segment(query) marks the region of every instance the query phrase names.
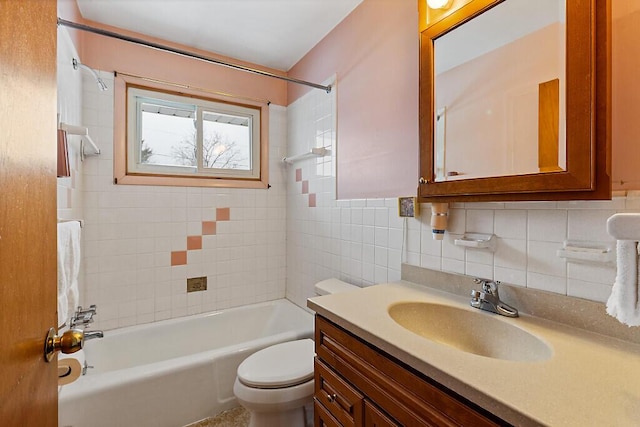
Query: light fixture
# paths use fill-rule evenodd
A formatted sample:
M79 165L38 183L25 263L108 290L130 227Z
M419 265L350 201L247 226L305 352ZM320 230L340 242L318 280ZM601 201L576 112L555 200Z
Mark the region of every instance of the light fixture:
M427 0L427 3L430 8L435 9L443 9L445 10L451 7L453 0Z
M77 59L73 58L72 61L73 68L76 70L79 68L81 68L87 71L92 74L92 75L95 79L98 85L99 90L102 91L106 91L108 88L106 84L104 82L99 76L97 72L91 68L79 62Z

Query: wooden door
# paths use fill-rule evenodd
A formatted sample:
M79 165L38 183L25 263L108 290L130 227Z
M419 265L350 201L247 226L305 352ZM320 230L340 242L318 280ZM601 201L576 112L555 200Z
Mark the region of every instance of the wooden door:
M56 0L0 0L0 325L3 337L0 353L0 426L39 427L57 425L57 398L56 359L51 363L46 363L43 355L44 339L49 328L56 326L56 126Z

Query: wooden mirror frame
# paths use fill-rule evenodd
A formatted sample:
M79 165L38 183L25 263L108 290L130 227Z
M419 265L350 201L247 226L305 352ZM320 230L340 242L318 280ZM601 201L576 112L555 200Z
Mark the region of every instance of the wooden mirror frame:
M420 141L420 177L418 189L419 202L554 200L602 200L611 198L611 78L611 56L610 52L611 30L610 0L566 0L566 109L566 160L567 170L564 171L435 182L434 155L434 40L505 0L472 0L439 20L425 27L426 0L419 0L421 27L421 39L419 107Z

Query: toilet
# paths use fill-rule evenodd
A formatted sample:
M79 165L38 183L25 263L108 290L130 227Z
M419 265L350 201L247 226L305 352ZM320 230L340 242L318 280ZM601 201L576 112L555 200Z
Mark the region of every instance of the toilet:
M240 404L250 412L250 420L249 427L308 427L312 425L312 418L314 386L314 342L309 338L277 344L263 349L251 355L239 365L233 391ZM330 279L315 284L316 295L326 295L352 290L360 288L335 279Z

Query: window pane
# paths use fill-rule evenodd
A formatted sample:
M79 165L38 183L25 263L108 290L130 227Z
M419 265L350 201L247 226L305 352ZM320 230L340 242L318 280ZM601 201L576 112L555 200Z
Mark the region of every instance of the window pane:
M251 170L252 149L251 144L251 119L243 116L222 114L205 110L203 114L203 164L205 168L231 169L238 170Z
M126 169L132 177L156 176L163 179L163 183L173 182L163 178L180 179L190 183L195 176L194 185L203 186L225 186L222 180L233 180L234 184L253 188L264 187L266 180L260 167L266 156L261 153L261 119L262 107L224 102L214 99L186 96L178 94L141 88L127 87L127 144ZM214 178L222 181L208 183L200 178Z
M183 166L192 168L197 166L197 152L195 118L195 106L191 105L172 103L156 100L139 100L141 115L141 142L140 163L167 166Z

